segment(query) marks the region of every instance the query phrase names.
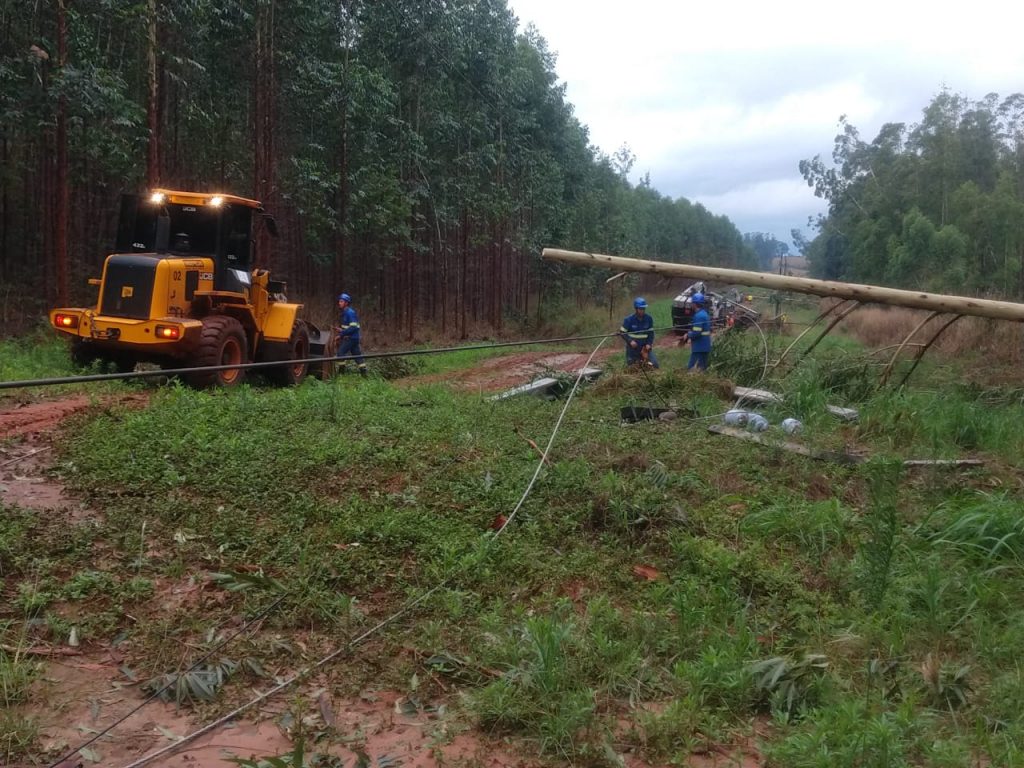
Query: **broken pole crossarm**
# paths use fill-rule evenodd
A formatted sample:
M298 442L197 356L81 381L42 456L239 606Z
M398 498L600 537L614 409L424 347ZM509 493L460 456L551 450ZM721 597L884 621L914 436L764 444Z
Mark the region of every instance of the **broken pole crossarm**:
M854 300L863 303L875 303L961 315L1024 322L1024 304L1002 301L888 288L884 287L706 266L642 260L623 257L546 248L542 253L543 259L578 265L596 267L617 271L631 271L752 286L762 286L769 289Z

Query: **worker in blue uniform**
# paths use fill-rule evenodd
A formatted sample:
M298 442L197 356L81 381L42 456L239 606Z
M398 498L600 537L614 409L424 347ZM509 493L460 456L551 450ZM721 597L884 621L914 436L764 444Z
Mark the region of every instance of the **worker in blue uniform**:
M689 371L696 368L701 371L707 370L709 357L712 347L712 339L711 335L712 325L710 317L705 308L706 301L703 293L694 293L690 299L697 310L692 318L690 331L688 333L688 338L691 343L691 353L687 367Z
M367 368L361 351L361 332L359 320L357 314L351 305L352 301L351 296L347 293L340 293L337 301L340 314L338 333L339 337L338 357L353 357L357 363L359 372L363 376L367 376ZM341 371L345 370L348 362L344 360L341 364Z
M649 363L655 368L660 367L653 350L654 333L653 329L654 323L652 317L646 313L647 303L643 297L638 297L634 302L635 313L625 318L620 329L620 335L626 343L626 362L627 366L640 362Z

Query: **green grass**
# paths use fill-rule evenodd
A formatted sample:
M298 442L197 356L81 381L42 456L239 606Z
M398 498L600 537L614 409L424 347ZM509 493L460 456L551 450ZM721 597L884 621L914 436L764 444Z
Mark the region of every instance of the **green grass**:
M0 621L0 642L4 647L0 649L0 756L5 764L11 763L16 759L30 755L35 747L38 735L35 719L16 708L29 700L32 683L42 672L42 665L24 652L26 639L23 630L16 631L10 622Z
M38 670L38 665L30 661L16 649L14 651L0 650L0 700L4 707L10 707L18 703L24 702L28 697L29 687Z
M785 415L800 415L810 445L839 448L852 444L881 458L856 467L834 465L707 433L705 427L729 406L721 378L679 373L688 353L665 342L661 370L646 377L617 371L583 392L569 411L549 466L508 533L494 542L493 526L514 507L538 461L528 439L544 445L562 403L530 398L493 402L438 385L413 387L351 377L284 390L245 387L229 392L195 392L177 385L156 389L146 410L109 407L76 424L61 445L57 464L69 486L103 516L78 528L30 511L6 508L0 516L0 573L12 630L29 642L63 641L73 625L87 643L122 636L139 679L174 679L182 702L208 716L248 697L260 668L279 676L308 663L442 581L430 599L331 669L341 691L407 687L414 674L427 695L443 695L483 732L512 738L516 749L556 762L610 764L627 749L653 762L677 762L713 744L738 744L757 727L772 765L961 765L983 758L1000 765L1024 765L1024 677L1017 660L1024 633L1018 401L946 385L894 393L868 391L862 358L848 349L831 351L762 382L788 399L764 411L775 425ZM280 593L286 597L251 640L239 641L197 679L179 678L182 642L202 648L222 622L252 616ZM960 474L901 472L891 458L962 455L966 451L986 457L988 467ZM719 374L764 370L761 336L749 333L720 344ZM620 426L619 407L666 401L706 418ZM465 352L439 358L419 370L437 373L477 364L491 354ZM201 601L164 608L164 590L192 582L206 585ZM863 416L856 425L841 425L823 407L856 404Z
M14 339L0 339L0 382L8 382L103 373L110 373L97 364L87 369L78 368L71 363L68 343L47 327L43 327L26 336ZM28 402L35 399L81 393L97 398L107 395L149 388L155 385L138 380L128 382L108 381L104 382L59 384L35 388L15 388L0 390L0 408L11 402Z
M66 344L57 336L56 332L41 329L31 335L16 339L0 339L0 381L11 381L56 376L71 375L73 370Z

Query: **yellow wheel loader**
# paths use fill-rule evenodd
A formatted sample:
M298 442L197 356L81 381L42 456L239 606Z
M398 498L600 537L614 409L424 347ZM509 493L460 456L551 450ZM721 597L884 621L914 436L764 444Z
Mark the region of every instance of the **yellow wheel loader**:
M286 301L284 282L271 280L267 270L253 268L253 228L260 223L276 236L276 226L258 201L229 195L157 189L145 196L122 195L115 251L106 258L101 278L89 280L100 289L94 308L56 308L49 313L52 327L71 337L71 356L77 364L104 362L121 371L130 371L140 362L154 363L168 369L240 364L252 361L287 361L329 355L333 345L332 331L322 331L298 316L302 305ZM246 377L244 368L212 372L197 371L183 376L188 384L198 387L238 385ZM306 362L260 369L272 382L290 386L302 381L310 367ZM330 360L314 366L314 373L325 378L334 370Z

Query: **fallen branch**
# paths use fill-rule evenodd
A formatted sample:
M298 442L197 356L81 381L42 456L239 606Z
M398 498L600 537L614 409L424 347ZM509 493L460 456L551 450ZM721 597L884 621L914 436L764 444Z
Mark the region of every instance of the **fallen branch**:
M543 460L545 464L551 465L550 460L546 457L535 441L524 435L519 431L518 427L514 427L513 432L523 438L537 453Z
M867 461L869 457L863 455L828 451L817 451L797 443L778 440L745 430L719 425L710 425L707 431L795 453L817 460L828 461L849 465L855 465ZM904 467L911 468L925 467L946 468L967 468L983 466L984 462L978 459L910 459L903 462Z
M59 647L42 648L40 647L25 647L21 648L4 644L0 644L0 650L17 655L59 656L75 656L82 655L82 651L73 648Z
M0 468L5 468L43 452L50 450L50 446L45 446L24 454L0 463Z
M978 467L984 465L984 461L977 459L957 459L945 460L937 459L933 460L929 459L917 459L915 460L906 460L903 462L904 466L909 468L916 467Z
M797 443L782 441L744 430L720 425L710 425L707 431L752 442L771 447L777 448L818 460L822 460L851 465L862 463L867 457L852 454L816 451Z

